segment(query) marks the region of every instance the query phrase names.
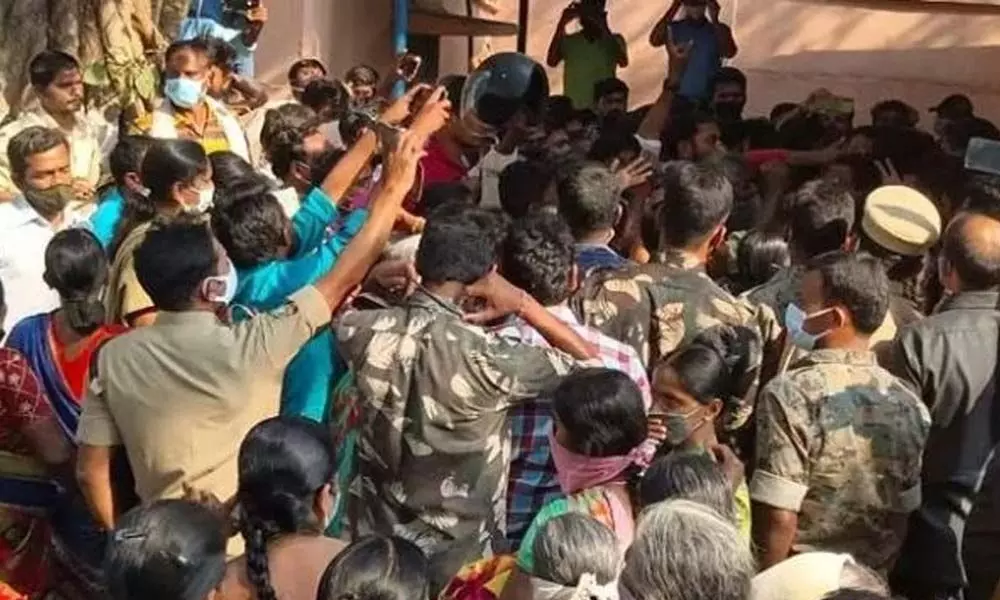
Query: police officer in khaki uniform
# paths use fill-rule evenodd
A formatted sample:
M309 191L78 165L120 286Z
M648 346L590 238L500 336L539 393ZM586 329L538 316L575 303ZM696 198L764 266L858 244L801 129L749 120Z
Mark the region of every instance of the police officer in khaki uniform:
M206 223L183 218L150 232L136 251L136 269L140 281L161 313L155 324L112 340L100 352L79 427L78 481L99 523L111 530L117 516L109 476L111 450L124 445L136 480L136 490L143 503L183 495L189 487L227 501L237 487L237 450L248 430L259 421L277 414L283 370L303 344L330 321L332 313L363 278L384 247L404 197L412 184L426 135L405 133L390 161L385 184L373 206L366 224L324 278L292 295L286 307L231 326L215 317L234 295L238 284L234 267ZM356 145L357 153L371 155L377 142L368 134Z
M867 198L861 223L861 249L879 258L885 267L890 281L890 313L899 329L924 317L921 311L920 277L924 270L928 251L939 239L942 229L941 215L935 205L918 190L902 185L888 185L874 190Z

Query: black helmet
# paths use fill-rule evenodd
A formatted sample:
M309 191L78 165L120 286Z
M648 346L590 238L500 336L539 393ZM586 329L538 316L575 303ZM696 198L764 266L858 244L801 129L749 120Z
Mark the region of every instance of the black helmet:
M467 78L462 93L461 111L462 117L473 116L486 125L496 128L502 127L519 111L523 109L538 113L549 94L549 85L546 71L536 62L524 54L508 52L491 55Z

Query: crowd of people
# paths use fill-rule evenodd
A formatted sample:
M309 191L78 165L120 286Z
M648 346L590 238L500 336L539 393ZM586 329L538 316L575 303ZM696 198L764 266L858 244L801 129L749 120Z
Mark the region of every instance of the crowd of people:
M654 104L634 108L616 70L629 64L627 44L609 29L603 0L580 0L562 14L546 62L566 69L566 95L551 95L541 66L524 54L501 54L473 73L424 82L409 54L390 77L362 64L336 78L315 58L290 65L287 99L273 99L244 70L267 10L255 5L237 29L206 26L202 2L163 58L162 103L103 128L88 116L80 64L69 54L45 50L27 66L36 101L0 129L0 599L213 600L763 600L992 599L1000 576L1000 471L992 453L1000 435L1000 173L971 171L963 159L972 139L1000 140L964 95L952 95L931 110L929 132L919 128L920 112L897 98L878 103L863 126L851 100L824 89L775 107L765 118L746 117L747 77L724 63L738 48L715 0L675 0L649 37L668 54L668 74Z

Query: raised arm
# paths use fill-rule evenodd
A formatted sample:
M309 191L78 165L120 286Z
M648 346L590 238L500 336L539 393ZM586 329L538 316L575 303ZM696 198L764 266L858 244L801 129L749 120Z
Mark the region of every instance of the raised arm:
M668 75L660 95L641 123L637 132L637 136L650 140L660 140L662 133L666 127L669 117L673 100L680 85L690 57L690 51L692 46L690 42L679 46L673 43L668 30L666 44L669 59L668 64Z
M429 135L442 127L447 119L450 104L443 97L442 90L438 90L424 106L409 130L400 136L399 144L390 157L385 182L372 203L368 218L361 230L340 256L332 271L314 285L325 297L332 310L336 310L353 290L362 283L369 269L377 261L384 249L404 198L412 186L425 143Z
M488 304L488 308L480 312L466 315L466 320L475 323L487 323L512 314L516 314L537 330L553 346L580 360L596 359L598 355L594 346L584 340L569 327L554 316L526 292L518 288L494 272L466 288L466 292L470 297L484 299Z
M572 5L564 10L556 27L547 54L547 62L548 66L554 68L558 66L564 59L562 44L566 36L566 28L569 23L577 17L577 9Z
M373 131L366 131L351 147L348 151L334 167L321 184L323 191L335 202L339 201L351 187L361 172L378 150L377 137ZM395 126L404 121L410 114L410 108L416 95L422 90L426 90L428 86L416 86L405 95L393 103L381 116L379 120L384 123Z
M680 10L681 6L680 0L673 0L669 8L663 17L656 24L650 34L649 43L654 47L661 47L666 45L668 38L670 25L673 21Z
M738 50L731 28L722 22L720 18L721 8L718 0L708 0L708 11L710 21L713 25L721 57L727 59L735 57Z

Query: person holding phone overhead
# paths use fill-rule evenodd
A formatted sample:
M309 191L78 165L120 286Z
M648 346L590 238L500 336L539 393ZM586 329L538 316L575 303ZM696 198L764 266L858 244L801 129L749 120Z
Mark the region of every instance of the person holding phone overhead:
M216 38L233 45L237 49L236 71L241 76L249 78L254 76L254 57L257 41L268 19L268 10L263 4L262 0L192 0L187 18L181 24L177 41L201 38Z
M690 57L678 91L681 96L696 102L710 99L713 80L724 59L731 59L737 54L738 50L731 28L720 20L721 7L718 0L673 0L667 12L652 30L649 40L652 47L666 47L671 38L674 44L690 46ZM683 6L685 16L679 20L674 20Z
M609 27L605 0L580 0L569 5L563 12L549 47L547 58L548 66L554 68L564 62L564 94L571 98L576 109L589 109L594 102L594 86L597 82L616 77L617 67L627 67L629 63L627 44L623 36L613 33ZM565 29L573 20L578 20L582 30L568 35Z

